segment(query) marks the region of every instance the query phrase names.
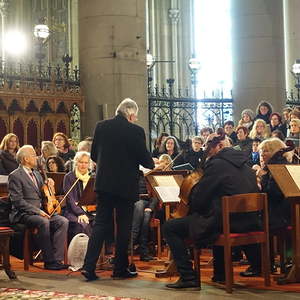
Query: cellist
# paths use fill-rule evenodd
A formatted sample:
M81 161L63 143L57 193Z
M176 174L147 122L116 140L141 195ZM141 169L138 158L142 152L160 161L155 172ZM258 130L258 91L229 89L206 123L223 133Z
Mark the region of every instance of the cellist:
M30 145L25 145L17 151L16 158L20 166L8 176L8 185L9 197L12 204L12 210L10 216L11 223L18 223L25 224L28 228L38 228L38 242L39 246L42 251L44 260L44 268L51 270L59 270L66 269L68 266L62 263L64 256L64 246L66 241L69 221L64 217L55 213L51 213L51 216L43 210L42 200L42 194L41 190L44 184L43 180L39 172L35 170L37 163L37 156L34 148ZM54 181L49 178L47 184L54 186Z
M167 284L167 288L180 289L199 289L199 285L196 279L196 275L193 269L184 240L188 238L192 238L198 247L212 245L221 232L222 217L221 216L221 196L237 194L258 192L255 174L247 164L248 158L244 156L243 152L232 149L228 139L224 134L219 135L215 133L208 136L206 143L205 157L207 157L203 169L203 175L201 179L193 188L189 196L190 206L189 214L185 217L168 220L164 225L164 235L172 253L180 277L178 281L171 284ZM213 247L214 263L214 274L213 281L223 282L225 280L223 248L217 247ZM259 218L255 216L244 215L235 222L235 225L240 232L252 229L257 229ZM257 245L250 245L252 246L244 250L253 269L257 271L256 276L260 271L260 252Z

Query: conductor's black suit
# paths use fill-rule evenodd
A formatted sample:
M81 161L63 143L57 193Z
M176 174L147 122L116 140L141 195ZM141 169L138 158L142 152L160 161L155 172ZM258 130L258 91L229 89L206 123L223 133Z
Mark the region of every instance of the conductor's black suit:
M116 208L117 237L116 244L116 258L114 268L114 275L121 275L127 270L128 264L128 245L132 220L134 202L138 200L138 191L139 165L149 168L153 168L154 164L150 154L146 147L144 130L140 127L130 122L120 114L111 119L102 121L98 123L95 130L91 153L91 159L97 163L97 169L95 189L97 194L97 211L92 235L89 241L87 252L83 269L89 272L94 272L106 232L109 230L109 225L111 224L113 208Z

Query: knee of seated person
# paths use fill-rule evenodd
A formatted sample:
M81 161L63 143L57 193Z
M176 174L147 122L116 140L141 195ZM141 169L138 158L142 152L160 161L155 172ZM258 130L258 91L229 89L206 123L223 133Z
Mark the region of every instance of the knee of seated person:
M62 227L66 227L66 229L69 225L69 220L66 218L62 216L61 215L58 222L61 228Z
M143 210L144 208L144 204L142 200L138 200L140 201L135 202L134 209Z

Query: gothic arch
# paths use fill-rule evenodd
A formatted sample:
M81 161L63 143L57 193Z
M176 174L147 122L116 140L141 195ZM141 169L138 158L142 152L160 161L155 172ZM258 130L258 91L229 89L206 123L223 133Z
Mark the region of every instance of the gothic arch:
M55 131L60 132L61 132L65 134L67 134L66 126L64 121L62 120L58 122L57 125L57 130Z
M48 102L49 101L44 101L41 107L40 112L43 113L53 113L53 111L51 107Z
M50 120L46 120L44 124L44 140L52 141L52 139L54 134L53 125L51 121Z
M8 108L9 113L10 112L14 112L16 111L20 112L23 111L23 110L16 99L13 99L11 103Z
M22 121L18 118L14 121L13 126L13 133L17 135L19 139L20 146L24 145L24 127Z
M7 133L7 129L5 121L0 117L0 142L1 142L3 138Z
M27 106L25 110L27 112L39 112L39 111L34 101L35 100L30 100L30 101Z
M62 100L58 105L56 111L56 113L68 113L68 111L66 107L64 102Z
M28 122L27 127L27 143L31 145L35 148L37 148L38 144L38 130L36 122L32 119Z

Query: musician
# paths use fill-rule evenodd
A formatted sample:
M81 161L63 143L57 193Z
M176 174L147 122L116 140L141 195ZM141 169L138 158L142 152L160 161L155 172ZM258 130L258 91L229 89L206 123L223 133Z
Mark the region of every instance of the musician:
M176 289L187 288L199 288L186 247L184 240L190 237L194 240L196 246L201 247L213 244L222 231L221 202L222 196L229 195L258 192L255 174L247 165L248 157L243 152L235 150L229 147L228 137L224 135L211 134L208 138L207 145L206 154L208 158L203 168L204 174L200 181L196 184L192 190L189 198L190 202L190 210L189 215L183 218L169 220L165 223L164 228L165 237L173 255L180 277L176 283L171 284L167 284L167 287ZM232 222L232 229L236 232L241 232L257 229L258 216L254 215L236 215ZM224 255L222 247L213 247L214 263L214 274L213 281L223 282L225 277L224 272ZM259 259L255 259L260 253L257 245L244 249L252 266L258 270L260 263Z
M66 206L64 216L69 220L68 241L69 243L75 235L79 233L84 233L90 236L91 232L91 228L90 217L88 213L86 208L78 205L78 201L80 200L82 193L86 186L90 178L89 169L91 165L90 154L84 151L79 151L81 152L77 152L74 158L75 169L65 175L63 185L63 189L65 194L69 190L75 181L79 178L79 180L75 186L68 195L66 199Z
M60 157L56 156L49 156L46 161L46 171L49 172L55 172L53 173L60 172L65 172L64 162Z
M109 227L112 217L113 208L116 208L117 237L116 244L116 257L112 277L119 279L131 278L138 275L128 270L128 245L133 212L134 202L138 200L138 187L139 165L152 169L154 165L152 158L146 147L144 130L140 127L134 124L137 120L138 107L135 101L128 98L120 103L116 110L116 116L112 119L102 121L98 123L96 127L92 146L91 157L97 164L97 171L95 188L97 195L97 209L94 228L89 242L82 273L87 280L96 280L95 268L102 246L105 234Z
M180 150L180 148L177 139L173 136L169 136L164 140L163 145L163 150L162 154L167 154L173 159L175 159L178 154Z
M42 141L41 146L41 155L37 158L37 162L38 166L44 170L46 170L47 169L46 164L48 157L53 156L57 156L58 152L58 151L53 142L49 141Z
M32 146L25 145L17 151L16 158L20 166L8 176L8 185L9 197L12 204L12 210L10 216L11 223L20 223L33 228L38 228L38 240L39 246L42 251L44 260L44 269L57 270L65 269L68 267L60 262L64 259L64 247L67 236L68 225L68 221L65 217L55 214L51 217L42 209L42 196L41 189L43 185L43 181L39 172L33 169L37 166L37 158L36 153ZM53 180L48 179L49 184L54 185Z
M60 157L66 162L71 159L72 160L73 159L75 155L75 152L72 148L71 150L71 145L67 137L64 133L60 132L58 132L54 134L52 142L53 142L56 147L58 151L58 156Z

